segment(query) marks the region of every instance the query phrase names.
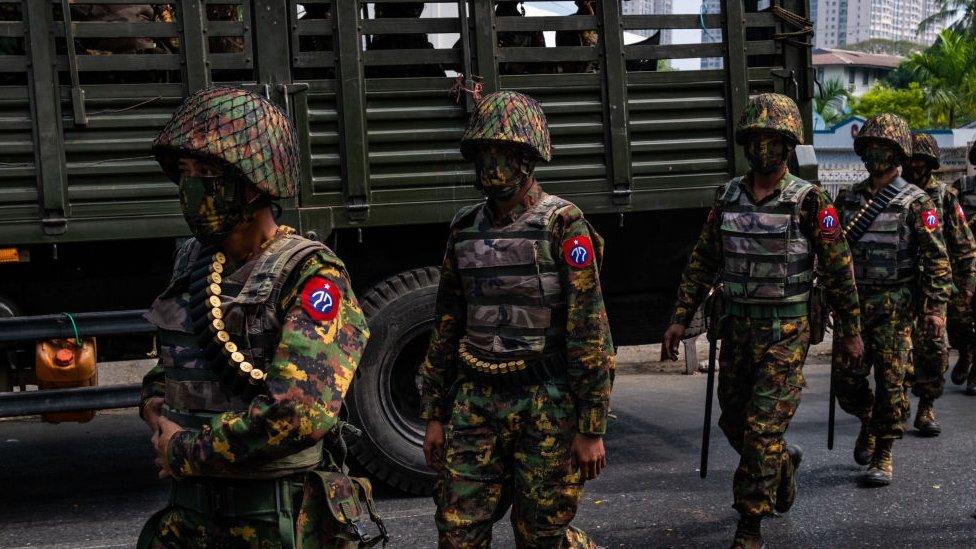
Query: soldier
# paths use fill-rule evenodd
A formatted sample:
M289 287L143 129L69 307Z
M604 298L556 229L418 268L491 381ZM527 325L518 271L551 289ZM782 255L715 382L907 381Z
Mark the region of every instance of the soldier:
M809 300L813 286L815 261L829 306L845 321L836 340L854 360L859 360L863 349L859 333L859 312L849 250L840 230L838 215L825 191L790 174L785 164L796 145L803 142L801 115L793 101L784 95L765 93L752 98L736 129L736 142L744 147L750 172L720 187L700 237L682 277L672 323L664 335L661 360L677 359L680 340L707 293L718 283L726 305L720 329L723 342L721 347L718 394L721 411L719 425L741 458L733 480L734 505L740 516L732 548L761 548L761 518L790 510L796 495L796 471L803 455L798 447L785 444L784 435L797 408L804 383L802 368L810 342Z
M154 433L152 439L161 478L174 477L169 505L149 519L140 537L139 547L318 547L338 529L322 517L326 504L323 486L314 484L311 470L322 460L322 439L337 423L337 415L368 338L368 329L342 262L323 244L297 236L292 228L277 225L272 211L276 200L293 197L299 177L297 140L287 116L262 97L240 89L214 87L197 92L184 102L153 143L154 153L167 176L179 185L180 204L193 236L178 249L172 281L145 316L159 329L160 363L144 377L140 412Z
M973 315L973 300L965 302L961 293L949 306L949 328L948 333L951 344L958 349L959 357L949 377L955 385L967 384L965 391L967 395L976 395L976 369L971 368L976 352L976 322ZM958 194L958 198L970 229L973 230L976 222L976 177L966 176L955 181L952 186ZM976 164L976 143L968 151L969 164Z
M426 34L419 33L409 34L388 34L372 35L366 49L371 51L380 50L420 49L429 50L434 49ZM367 66L365 72L366 78L417 77L441 77L445 75L444 70L437 64L419 64L417 65L382 66ZM375 3L375 19L398 18L407 18L416 19L420 17L426 6L423 2L409 3Z
M917 311L921 311L920 337L932 339L941 337L951 284L950 266L935 205L924 191L901 178L897 169L911 157L912 139L906 122L895 114L880 114L866 121L854 141L855 151L863 160L870 177L838 195L837 200L851 249L863 316L861 326L865 341L865 361L859 364L844 359L835 339L832 367L835 390L840 408L862 420L854 449L854 461L869 468L862 481L869 486L890 485L893 472L892 446L894 440L902 437L907 409L907 396L904 387L905 377L911 366L911 335ZM873 366L876 391L872 392L867 378ZM835 326L845 329L845 319L838 318Z
M578 47L597 46L599 42L599 36L596 30L591 29L583 30L562 30L555 33L556 47ZM588 61L586 62L565 62L557 65L558 71L562 73L578 73L597 72L599 65L598 61ZM595 0L576 0L577 9L576 16L595 16Z
M499 31L497 35L498 48L523 47L546 47L545 38L542 31ZM506 62L499 64L499 74L529 74L552 73L554 68L551 64L542 63ZM502 0L497 2L495 12L496 17L525 17L524 9L521 7L522 1Z
M973 297L974 287L974 270L976 266L976 244L954 189L938 181L931 173L940 167L939 149L934 137L925 133L913 133L912 138L912 156L909 164L903 167L903 178L923 189L933 201L942 224L942 231L950 261L953 281L957 294L948 310L955 311L964 310ZM913 367L907 380L913 392L920 400L914 423L915 427L921 436L936 436L941 433L941 427L935 417L934 401L942 395L944 388L944 376L948 368L948 346L944 335L935 339L926 336L921 324L913 333ZM960 316L952 313L949 318Z
M488 201L460 209L452 222L437 295L434 330L422 369L422 416L427 422L424 450L428 465L440 472L435 497L440 547L489 548L493 524L510 508L518 547L596 547L585 533L569 525L577 509L584 481L595 478L607 464L602 439L606 429L615 358L599 280L602 240L574 204L544 192L532 173L537 162L551 160L549 131L544 114L536 100L515 92L496 92L480 101L462 138L461 154L476 165L476 185Z

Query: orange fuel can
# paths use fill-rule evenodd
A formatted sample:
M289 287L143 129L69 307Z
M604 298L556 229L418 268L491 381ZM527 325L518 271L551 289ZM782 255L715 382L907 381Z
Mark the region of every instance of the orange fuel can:
M95 338L82 338L80 347L74 338L39 341L36 345L35 373L39 390L93 386L97 385L97 350ZM70 422L88 422L96 415L94 410L79 411L41 414L43 421L51 423Z

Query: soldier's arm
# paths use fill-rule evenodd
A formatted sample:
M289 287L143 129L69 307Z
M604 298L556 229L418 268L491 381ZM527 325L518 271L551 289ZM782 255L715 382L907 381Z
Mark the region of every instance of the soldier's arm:
M920 305L920 311L925 315L932 315L945 318L946 305L950 298L952 281L950 264L940 224L943 220L939 220L932 226L927 226L924 213L936 210L933 201L926 195L910 205L908 222L917 239L918 246Z
M300 289L307 285L319 289L330 283L339 292L334 316L317 314L303 299L300 292L283 292L292 296L291 306L284 313L281 337L266 378L268 394L255 397L246 412L229 412L218 415L200 430L184 430L175 435L168 448L168 458L171 469L177 477L205 475L240 469L251 463L283 457L314 445L334 426L345 394L352 380L369 335L367 324L345 273L337 266L319 263L309 272L304 272L295 286Z
M818 270L828 304L833 312L840 320L837 333L842 336L854 336L860 334L860 309L850 250L840 225L840 218L829 196L825 190L819 188L808 192L801 209L801 226L812 245L818 259Z
M551 240L558 248L554 249L565 285L567 308L566 335L567 370L571 389L575 399L579 432L583 434L600 435L605 434L615 367L615 354L601 288L598 265L601 260L602 240L583 217L582 213L576 206L569 206L559 211ZM573 255L574 248L587 250L585 255Z
M454 248L455 235L452 230L441 267L439 284L434 312L434 324L427 353L420 370L421 380L421 417L428 421L448 421L450 413L450 388L457 376L456 361L459 343L466 321L466 309L463 289L458 272Z
M709 213L701 233L684 271L678 289L678 293L672 323L679 323L687 327L693 318L698 308L710 290L715 284L721 258L720 224L719 205L717 200Z
M947 249L951 259L951 267L954 284L962 292L972 292L976 283L976 241L968 225L965 214L954 191L946 192L944 219L946 226L945 234Z

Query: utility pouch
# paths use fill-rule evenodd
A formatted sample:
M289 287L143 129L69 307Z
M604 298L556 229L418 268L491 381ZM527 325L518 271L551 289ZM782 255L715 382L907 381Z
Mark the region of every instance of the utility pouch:
M825 296L823 288L818 284L814 284L811 289L810 294L808 312L808 317L810 328L810 344L815 345L820 343L824 340L827 323L827 318L829 311L825 301Z

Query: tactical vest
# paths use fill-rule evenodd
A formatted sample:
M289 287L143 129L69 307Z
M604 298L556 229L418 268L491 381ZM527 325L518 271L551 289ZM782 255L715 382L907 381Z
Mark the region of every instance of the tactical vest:
M899 192L891 201L885 210L878 214L862 238L854 242L849 242L852 255L855 277L858 285L875 285L888 286L901 285L916 279L916 265L917 245L908 220L909 205L927 194L921 189L899 177L888 184L897 186ZM842 207L841 216L845 227L868 202L862 193L851 190L846 193Z
M958 197L967 219L972 220L976 214L976 177L972 176L967 176L954 183L959 192Z
M503 227L493 227L486 206L481 204L474 209L460 212L454 223L455 227L463 226L454 244L454 251L467 305L466 318L466 347L478 358L491 361L533 358L561 351L564 343L566 317L566 304L559 267L553 253L549 229L558 210L572 204L554 195L546 195L511 224Z
M789 180L778 196L760 205L754 204L747 193L743 192L738 178L731 181L720 199L721 221L720 230L724 261L721 278L726 297L733 303L753 305L782 305L807 302L812 284L814 255L809 240L801 233L800 212L804 198L814 188L813 184L791 176Z
M185 428L198 429L220 413L247 411L250 401L246 394L227 385L227 359L219 354L216 359L208 358L201 344L201 335L194 330L191 311L198 305L190 302L191 270L208 256L198 241L191 239L178 252L170 286L155 300L145 318L158 328L159 360L165 375L165 415ZM331 254L323 244L291 234L277 236L264 251L222 278L220 298L225 330L249 363L265 372L273 359L280 336L279 304L282 287L291 273L314 253ZM314 467L322 458L322 442L312 447L286 457L248 467L248 471L229 475L235 478L275 478Z

